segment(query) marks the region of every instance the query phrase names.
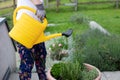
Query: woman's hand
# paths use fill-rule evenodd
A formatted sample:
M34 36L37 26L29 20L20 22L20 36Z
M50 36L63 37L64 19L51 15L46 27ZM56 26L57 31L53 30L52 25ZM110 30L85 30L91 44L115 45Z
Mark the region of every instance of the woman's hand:
M38 4L40 5L36 5L37 9L37 13L38 19L39 17L42 21L44 19L46 15L46 10L45 12L43 4Z

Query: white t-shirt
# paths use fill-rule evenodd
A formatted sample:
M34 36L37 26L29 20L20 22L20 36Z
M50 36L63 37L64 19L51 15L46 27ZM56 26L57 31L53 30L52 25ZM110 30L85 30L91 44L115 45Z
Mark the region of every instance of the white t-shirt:
M22 6L26 6L34 9L37 10L37 7L33 4L31 0L17 0L17 7ZM18 11L17 14L16 20L17 18L17 20L21 17L22 13L25 13L37 20L39 20L37 16L32 12L28 10L24 9L22 9Z

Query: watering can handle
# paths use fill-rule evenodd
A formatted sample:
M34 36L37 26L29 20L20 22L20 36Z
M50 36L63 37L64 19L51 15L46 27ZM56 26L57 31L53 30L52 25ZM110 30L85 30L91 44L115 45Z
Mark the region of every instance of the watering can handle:
M16 19L16 15L18 11L18 10L22 9L26 9L31 11L35 14L36 14L36 10L32 8L25 6L19 6L21 7L17 7L15 10L13 14L13 22L14 24L18 21Z

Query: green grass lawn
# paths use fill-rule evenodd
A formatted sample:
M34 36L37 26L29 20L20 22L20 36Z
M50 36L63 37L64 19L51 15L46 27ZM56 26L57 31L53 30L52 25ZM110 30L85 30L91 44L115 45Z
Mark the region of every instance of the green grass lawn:
M57 13L56 14L55 9L47 10L47 16L49 23L53 23L60 24L58 23L63 23L66 25L61 25L61 27L58 27L52 28L52 26L50 30L54 31L59 30L63 30L69 28L73 28L75 33L79 33L86 29L88 26L89 25L81 24L74 24L74 21L72 24L70 21L70 17L76 14L80 14L87 17L91 20L95 21L105 28L106 29L111 33L118 34L120 34L120 24L119 26L120 20L120 9L115 9L113 4L108 4L109 6L100 7L99 5L89 5L91 7L86 6L88 5L84 5L79 6L78 11L75 12L73 8L70 7L64 8L61 7L59 13Z
M78 11L74 11L74 8L70 6L60 6L59 11L60 12L56 12L56 10L57 9L53 8L46 9L47 17L49 23L59 24L61 24L54 27L48 27L46 31L48 31L52 33L58 32L62 32L68 30L66 29L72 28L74 30L74 34L73 35L80 33L81 34L85 30L89 28L88 23L77 24L74 22L72 22L70 21L72 16L78 14L79 16L79 14L89 18L90 20L94 20L95 21L105 28L106 29L111 33L118 34L119 36L120 32L120 24L119 26L120 20L120 9L116 9L114 5L115 4L99 4L89 5L85 4L87 5L79 5L78 7ZM7 21L8 21L11 29L12 25L12 16L13 8L7 8L9 9L0 10L0 15L1 17L5 17L5 16L7 17ZM12 14L8 16L4 14L7 14L10 13Z
M0 1L0 8L8 7L13 5L13 0L7 0L3 1Z
M120 34L120 24L119 26L120 20L120 13L119 15L120 11L119 9L106 9L104 10L98 10L84 11L82 13L92 18L92 20L96 21L106 29L110 32L112 33L119 34Z
M3 17L7 19L8 24L11 29L13 25L12 22L12 18L13 10L15 9L11 8L8 8L0 10L0 17Z

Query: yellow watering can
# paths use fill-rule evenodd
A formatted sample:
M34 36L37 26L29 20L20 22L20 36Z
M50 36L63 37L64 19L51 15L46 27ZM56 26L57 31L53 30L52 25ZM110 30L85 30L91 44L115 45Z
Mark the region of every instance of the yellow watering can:
M48 23L46 18L45 17L42 24L40 21L39 21L33 18L27 14L25 13L23 13L19 19L20 20L16 20L16 12L17 14L18 10L22 9L26 9L29 10L35 14L36 14L36 10L32 8L25 6L19 6L21 7L17 7L14 11L13 16L13 22L14 26L10 32L9 31L9 36L15 40L16 41L20 43L26 47L28 48L32 48L33 46L33 45L43 42L52 38L53 38L64 35L64 36L68 37L72 34L72 30L71 29L67 31L68 32L54 34L47 36L44 35L44 30L45 30Z

